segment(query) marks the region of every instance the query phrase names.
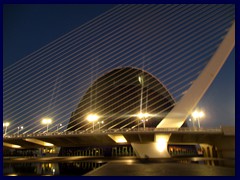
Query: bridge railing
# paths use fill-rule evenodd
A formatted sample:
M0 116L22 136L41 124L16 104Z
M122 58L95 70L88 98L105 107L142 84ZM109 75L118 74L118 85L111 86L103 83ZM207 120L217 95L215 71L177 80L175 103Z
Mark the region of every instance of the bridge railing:
M147 133L151 132L155 133L159 132L160 133L223 133L222 128L191 128L185 127L187 128L133 128L113 129L107 129L87 130L74 131L50 132L43 132L23 134L17 134L7 135L3 137L6 138L23 138L34 137L53 136L62 136L86 134L94 134L92 133L99 134L105 134L124 133L137 133L135 132L142 133Z

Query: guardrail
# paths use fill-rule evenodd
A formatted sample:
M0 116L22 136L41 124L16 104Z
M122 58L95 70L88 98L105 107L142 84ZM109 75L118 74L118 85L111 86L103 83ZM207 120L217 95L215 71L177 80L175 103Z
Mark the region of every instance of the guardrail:
M122 129L115 129L87 130L75 131L51 132L40 132L36 133L20 134L7 135L3 137L4 139L7 138L20 138L35 137L54 136L62 136L67 135L65 136L71 135L90 134L105 134L124 133L145 133L149 132L160 133L223 133L222 128L132 128L126 128Z

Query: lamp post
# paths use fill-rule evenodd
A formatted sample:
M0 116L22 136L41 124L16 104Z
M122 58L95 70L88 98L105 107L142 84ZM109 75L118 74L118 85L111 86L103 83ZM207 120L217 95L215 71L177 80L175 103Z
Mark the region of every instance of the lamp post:
M194 122L194 120L190 118L189 117L189 121L192 122L192 127L195 127Z
M138 114L139 120L140 118L142 120L143 115L142 111L143 107L143 95L144 81L142 76L139 76L138 79L141 86L140 101L140 113ZM138 125L138 130L139 128L139 121L138 119L137 127ZM145 127L145 124L144 125Z
M23 129L23 126L19 127L18 128L18 136L20 131L21 130Z
M100 129L100 124L103 124L105 122L103 121L99 122L98 121L99 127L99 131Z
M62 126L62 124L59 124L59 130ZM58 131L58 125L57 127L57 133Z
M98 121L99 117L97 114L89 114L86 119L90 122L92 122L93 124L93 129L94 131L94 122L97 121Z
M6 137L7 131L7 127L11 124L9 122L5 122L4 124L3 122L3 127L5 127L4 137L5 135Z
M193 118L197 120L198 122L198 126L200 129L200 118L204 117L204 113L201 111L194 111L192 114Z
M52 119L48 118L44 118L43 120L42 118L42 124L47 125L47 131L45 132L48 132L48 128L49 124L53 123L52 122Z
M141 113L141 112L137 115L139 119L143 122L143 127L145 131L146 124L146 121L148 121L149 114L147 113Z

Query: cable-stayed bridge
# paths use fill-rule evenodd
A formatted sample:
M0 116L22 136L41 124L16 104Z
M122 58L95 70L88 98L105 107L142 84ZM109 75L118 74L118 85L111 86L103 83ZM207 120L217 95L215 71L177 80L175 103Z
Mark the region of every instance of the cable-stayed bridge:
M206 90L224 63L234 45L234 29L235 9L234 5L227 4L217 5L198 4L180 5L156 5L118 5L101 15L50 43L4 70L4 120L10 121L10 125L5 127L5 135L20 134L25 134L60 131L73 131L90 130L99 125L102 130L146 127L173 127L180 128ZM89 113L98 114L98 122L88 121L86 117ZM51 124L47 125L40 124L44 117L52 120ZM147 119L144 115L148 114Z

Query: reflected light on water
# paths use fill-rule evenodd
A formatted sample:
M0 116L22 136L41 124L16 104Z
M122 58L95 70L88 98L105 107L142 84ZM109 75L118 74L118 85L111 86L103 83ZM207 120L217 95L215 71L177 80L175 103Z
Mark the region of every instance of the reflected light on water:
M127 160L125 161L127 165L131 165L135 162L132 160Z
M34 162L24 163L19 162L15 163L4 163L5 168L4 169L4 176L27 176L31 175L38 176L59 176L64 175L64 176L68 175L75 176L81 176L86 173L101 166L102 165L106 163L104 162L91 162L86 161L84 162L69 162L49 163Z
M7 174L9 175L5 175L8 176L18 176L18 174Z

